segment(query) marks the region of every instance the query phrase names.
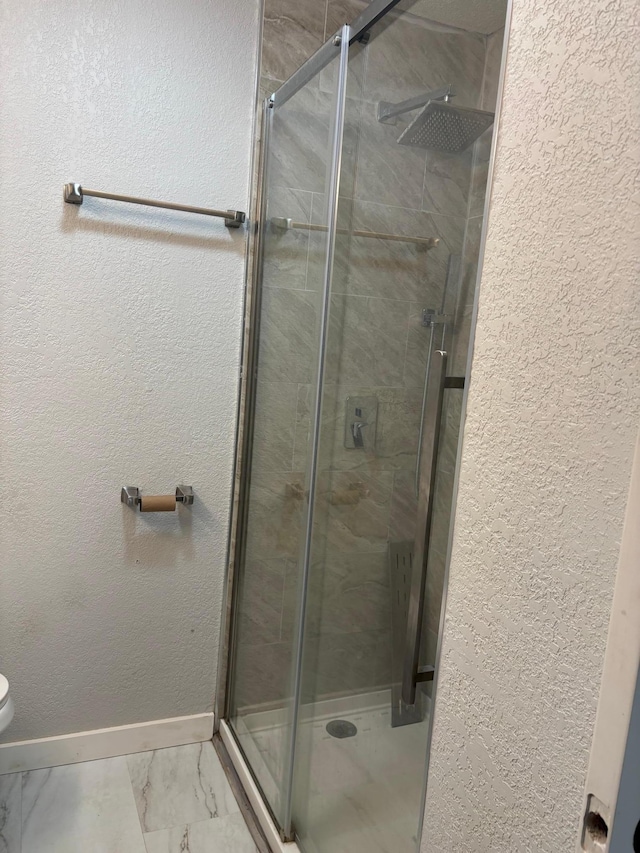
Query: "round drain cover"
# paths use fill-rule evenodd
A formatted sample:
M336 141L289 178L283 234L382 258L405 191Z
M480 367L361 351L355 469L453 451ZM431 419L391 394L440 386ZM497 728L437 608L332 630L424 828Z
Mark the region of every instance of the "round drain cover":
M326 726L327 732L332 736L340 739L355 736L357 733L357 727L352 723L345 720L336 719L329 722Z

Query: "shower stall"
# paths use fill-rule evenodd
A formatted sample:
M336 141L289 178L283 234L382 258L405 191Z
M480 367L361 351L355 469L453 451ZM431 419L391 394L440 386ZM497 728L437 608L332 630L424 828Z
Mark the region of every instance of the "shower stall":
M281 836L314 853L414 853L420 842L458 460L488 178L507 11L504 0L487 3L483 18L476 4L374 0L265 100L262 124L256 235L249 286L233 524L229 560L225 639L221 660L217 718L227 738L233 740Z

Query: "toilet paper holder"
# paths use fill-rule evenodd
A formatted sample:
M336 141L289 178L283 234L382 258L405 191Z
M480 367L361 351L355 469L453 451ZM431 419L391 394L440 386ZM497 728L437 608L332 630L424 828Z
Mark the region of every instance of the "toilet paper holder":
M141 504L142 495L139 487L126 486L121 488L121 502L134 509ZM194 504L194 494L192 486L182 485L177 485L175 492L175 500L186 506Z

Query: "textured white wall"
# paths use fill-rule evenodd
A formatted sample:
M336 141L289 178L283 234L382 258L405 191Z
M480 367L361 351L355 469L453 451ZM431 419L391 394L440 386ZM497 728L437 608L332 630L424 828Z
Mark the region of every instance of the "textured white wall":
M431 853L562 853L575 849L640 405L640 293L637 280L639 218L632 202L632 185L638 169L639 115L639 24L636 0L517 0L514 9L467 416L422 850Z
M219 220L88 199L80 209L62 203L62 183L73 180L98 189L216 207L247 208L257 24L257 0L109 0L3 0L0 159L1 282L0 417L2 516L0 550L0 670L9 677L16 704L16 720L2 737L9 741L202 712L212 709L232 465L243 281L244 232L229 232ZM148 493L171 492L180 481L195 486L196 506L175 515L139 516L119 503L120 486L133 483Z

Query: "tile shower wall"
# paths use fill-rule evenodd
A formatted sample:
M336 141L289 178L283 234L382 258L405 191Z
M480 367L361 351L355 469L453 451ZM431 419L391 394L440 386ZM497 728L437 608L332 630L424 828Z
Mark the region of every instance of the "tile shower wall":
M399 101L448 82L455 85L459 105L493 107L499 63L498 37L467 33L406 16L350 60L339 227L441 239L440 245L427 253L411 244L339 236L334 278L322 429L321 464L309 599L308 654L313 657L314 695L328 696L386 687L391 679L391 595L387 543L414 539L415 471L429 333L420 323L423 307L440 309L449 255L463 254L463 272L457 320L461 330L451 372L464 373L491 132L469 152L452 156L396 144L407 122L403 116L395 126L378 123L375 112L379 100ZM265 258L253 468L244 587L244 628L240 626L239 702L246 705L275 703L284 695L290 661L313 375L316 356L315 338L324 256L324 235L292 229L271 242ZM288 217L303 223L322 221L326 145L321 125L331 106L332 73L328 68L314 85L299 93L286 151L279 152L272 167L268 217ZM344 22L353 19L367 4L266 1L264 24L261 93L272 91ZM445 440L438 478L438 515L444 535L435 537L427 596L431 626L425 654L433 657L447 543L446 522L450 511L462 392L451 391L445 408ZM377 433L374 451L356 451L344 448L345 400L352 396L373 396L378 400Z

